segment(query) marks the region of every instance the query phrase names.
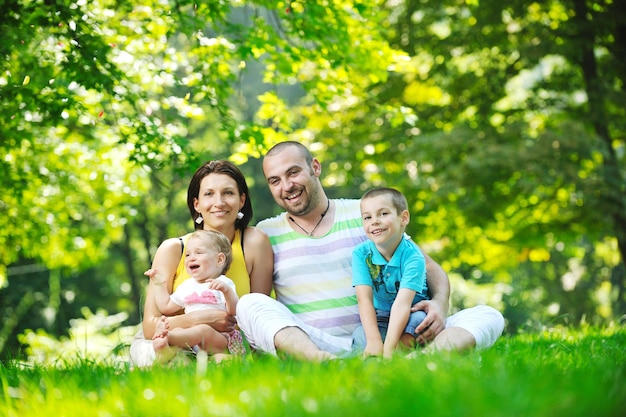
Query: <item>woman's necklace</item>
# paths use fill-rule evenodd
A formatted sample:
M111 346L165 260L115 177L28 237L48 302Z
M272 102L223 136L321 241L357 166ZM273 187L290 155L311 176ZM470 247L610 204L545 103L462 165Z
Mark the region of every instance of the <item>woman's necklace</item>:
M311 231L312 232L309 232L296 222L296 220L291 216L289 216L289 219L300 229L307 235L312 237L314 233L323 220L329 209L330 205L330 199L327 198L327 206L323 213L322 212L321 217L320 219Z

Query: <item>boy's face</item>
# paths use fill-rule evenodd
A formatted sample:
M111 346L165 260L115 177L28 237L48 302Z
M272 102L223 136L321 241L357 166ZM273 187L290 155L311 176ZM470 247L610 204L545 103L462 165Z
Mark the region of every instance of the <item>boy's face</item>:
M376 244L381 244L393 239L395 240L404 233L405 228L409 220L409 214L407 210L398 213L389 196L385 195L379 195L362 199L360 205L364 230L368 238Z
M192 239L188 241L185 253L185 267L189 275L198 281L203 282L209 279L214 279L220 276L224 265L225 257L224 253L219 253L209 247L199 239Z

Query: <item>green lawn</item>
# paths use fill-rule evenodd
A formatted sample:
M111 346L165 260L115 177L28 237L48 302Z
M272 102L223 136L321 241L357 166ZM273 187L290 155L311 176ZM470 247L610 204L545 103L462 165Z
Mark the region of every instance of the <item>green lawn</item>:
M603 329L565 330L503 338L489 351L426 356L410 359L399 357L389 361L352 359L319 364L265 357L257 357L215 365L210 363L204 372L193 363L171 367L157 367L147 370L134 370L80 361L60 367L26 367L6 363L0 370L1 390L0 416L264 416L459 416L578 416L593 417L626 415L626 328L612 327Z

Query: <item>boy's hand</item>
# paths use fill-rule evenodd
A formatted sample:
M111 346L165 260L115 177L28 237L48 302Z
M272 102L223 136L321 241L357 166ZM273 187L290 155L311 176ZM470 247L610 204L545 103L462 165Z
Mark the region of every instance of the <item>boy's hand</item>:
M381 356L383 353L383 345L382 340L380 343L376 342L375 343L371 342L367 342L364 350L363 355L364 357L373 356Z

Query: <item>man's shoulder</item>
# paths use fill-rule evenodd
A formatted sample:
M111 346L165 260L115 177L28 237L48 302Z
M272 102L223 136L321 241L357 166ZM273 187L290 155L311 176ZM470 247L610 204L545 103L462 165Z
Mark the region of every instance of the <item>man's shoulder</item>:
M353 210L352 209L356 208L360 210L360 199L347 199L341 198L339 199L331 199L336 203L337 207Z
M349 222L353 228L355 226L361 227L362 225L361 221L360 200L354 199L336 199L335 202L336 211L335 217L336 221L343 222Z
M342 212L351 212L358 209L360 215L360 199L345 199L341 198L339 199L331 199L331 201L335 202L337 209ZM265 229L269 227L283 226L286 222L287 213L282 211L280 214L259 221L256 225L259 229Z
M283 212L279 214L278 215L261 220L257 223L256 227L257 227L262 230L266 229L269 227L274 227L282 223L283 222L287 212Z

